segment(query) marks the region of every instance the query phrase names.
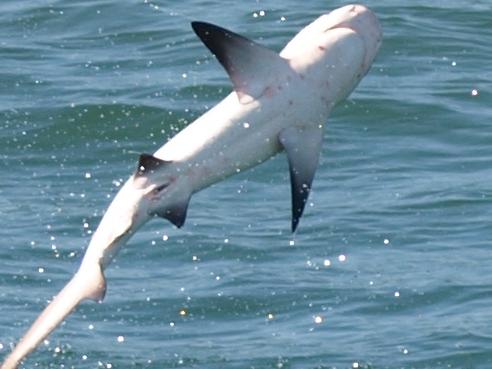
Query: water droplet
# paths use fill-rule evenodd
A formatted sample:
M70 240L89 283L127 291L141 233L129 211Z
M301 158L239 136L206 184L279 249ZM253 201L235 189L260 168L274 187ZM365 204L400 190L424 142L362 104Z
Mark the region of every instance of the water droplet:
M323 264L326 268L327 267L331 266L331 261L329 259L325 259L323 262Z
M314 322L317 324L321 324L323 321L323 317L319 315L315 316L314 317Z
M88 179L92 178L91 177L91 173L87 172L85 174L85 178Z
M121 335L117 337L117 342L121 343L125 341L125 340L124 336L121 336Z
M338 256L338 260L341 262L345 262L347 258L345 257L347 256L342 254Z

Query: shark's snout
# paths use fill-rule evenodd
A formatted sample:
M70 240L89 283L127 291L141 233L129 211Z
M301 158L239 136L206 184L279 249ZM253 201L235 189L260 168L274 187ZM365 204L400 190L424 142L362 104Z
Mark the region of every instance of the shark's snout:
M376 55L382 42L382 29L378 20L374 13L365 6L357 4L352 4L336 9L327 15L327 21L325 25L325 32L339 28L346 28L351 30L358 34L364 42L366 53L364 63L365 69L368 69Z

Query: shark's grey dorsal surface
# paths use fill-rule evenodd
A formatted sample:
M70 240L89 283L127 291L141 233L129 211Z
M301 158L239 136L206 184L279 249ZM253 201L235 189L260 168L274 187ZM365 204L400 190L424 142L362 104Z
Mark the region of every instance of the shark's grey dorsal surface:
M106 284L103 271L118 251L142 225L154 216L166 218L179 228L184 224L190 199L193 194L217 182L261 163L283 150L287 153L292 189L292 230L296 231L311 189L321 150L324 126L334 105L350 94L369 69L381 44L382 32L375 15L366 7L359 5L348 5L321 16L298 33L279 54L232 32L208 23L193 22L193 29L226 69L235 88L232 93L180 132L153 154L142 154L136 171L121 188L109 206L91 240L79 269L72 279L43 311L3 363L0 369L15 369L23 359L39 345L82 300L89 299L101 300L105 296Z

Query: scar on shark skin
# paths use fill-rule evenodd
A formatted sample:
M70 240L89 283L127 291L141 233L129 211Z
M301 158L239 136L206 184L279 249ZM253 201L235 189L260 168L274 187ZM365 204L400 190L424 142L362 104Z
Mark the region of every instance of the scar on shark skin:
M278 53L227 29L206 22L192 22L192 28L203 43L213 53L229 75L234 91L214 107L195 120L152 154L141 154L134 173L120 189L107 209L91 239L78 271L38 317L3 363L0 369L14 369L83 301L89 299L100 301L106 294L106 279L103 272L118 251L144 223L155 217L164 218L178 228L184 225L192 195L228 177L256 166L283 151L288 161L291 189L291 231L296 232L312 187L322 147L323 128L334 106L349 95L368 71L380 47L382 32L377 18L369 9L361 5L348 5L322 15L304 28Z

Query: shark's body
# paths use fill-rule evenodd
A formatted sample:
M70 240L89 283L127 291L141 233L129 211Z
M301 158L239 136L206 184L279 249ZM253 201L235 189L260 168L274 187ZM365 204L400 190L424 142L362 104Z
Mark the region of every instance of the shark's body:
M234 91L221 102L180 132L152 155L144 154L140 157L138 168L118 193L106 212L90 243L79 270L72 279L41 314L2 365L0 369L13 369L84 299L102 300L105 293L104 269L118 250L142 224L154 216L164 217L179 227L184 223L189 200L193 193L234 174L259 164L283 150L288 154L292 188L292 231L296 229L309 193L320 153L324 125L333 106L348 95L368 71L380 45L382 36L378 21L372 12L360 5L349 5L322 16L306 27L278 54L234 33L210 24L198 22L192 23L193 29L226 69L234 85Z

